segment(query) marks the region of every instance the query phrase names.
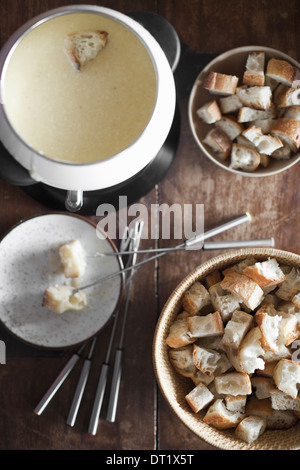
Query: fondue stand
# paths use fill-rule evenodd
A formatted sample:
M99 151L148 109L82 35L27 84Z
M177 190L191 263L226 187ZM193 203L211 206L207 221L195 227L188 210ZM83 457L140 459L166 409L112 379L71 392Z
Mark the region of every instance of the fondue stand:
M147 194L165 175L175 156L178 144L180 132L180 118L178 106L176 106L173 122L168 135L160 150L150 163L135 175L119 184L106 188L90 191L71 191L53 187L44 183L35 181L24 167L14 159L0 142L0 178L9 183L21 187L24 192L53 210L66 210L88 215L95 215L97 208L100 204L111 204L118 208L119 196L126 196L127 205L131 204ZM175 30L169 22L159 15L148 12L134 12L127 15L147 29L164 51L173 73L178 65L180 54L180 41Z

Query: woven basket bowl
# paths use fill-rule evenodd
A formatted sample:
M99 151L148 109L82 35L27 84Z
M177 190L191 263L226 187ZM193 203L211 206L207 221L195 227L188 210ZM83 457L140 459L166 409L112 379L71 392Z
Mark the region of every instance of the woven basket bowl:
M159 317L154 336L153 347L153 363L157 381L163 395L177 416L189 429L206 442L218 448L225 450L295 450L300 449L300 421L294 426L286 430L266 430L252 445L235 438L233 430L218 430L203 422L204 411L195 414L185 400L185 396L193 387L191 380L180 376L173 368L168 357L168 348L166 340L170 326L181 309L180 300L187 289L196 281L201 281L211 272L216 269L223 269L227 266L238 262L249 256L254 256L259 261L265 260L269 257L275 257L281 263L300 268L300 256L292 253L275 249L257 248L253 249L244 249L230 252L216 257L195 268L174 290L167 301Z

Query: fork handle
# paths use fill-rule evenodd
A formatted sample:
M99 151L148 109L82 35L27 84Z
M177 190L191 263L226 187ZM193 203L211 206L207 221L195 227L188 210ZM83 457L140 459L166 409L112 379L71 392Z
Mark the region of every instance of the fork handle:
M114 367L112 381L110 394L106 421L113 422L115 421L119 393L120 385L122 370L122 360L123 350L119 348L116 351L115 356Z
M109 363L103 363L102 365L96 393L91 416L88 430L88 434L92 435L96 435L98 426L99 418L102 406L104 394L107 382L107 378L109 369Z

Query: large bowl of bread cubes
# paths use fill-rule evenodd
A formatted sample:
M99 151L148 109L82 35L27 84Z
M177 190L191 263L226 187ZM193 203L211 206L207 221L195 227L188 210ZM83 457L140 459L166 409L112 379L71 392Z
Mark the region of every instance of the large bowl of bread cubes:
M233 173L256 177L274 175L287 169L299 161L300 131L300 66L297 61L282 52L271 48L256 46L245 46L228 51L213 59L201 72L197 78L191 91L188 110L190 126L194 137L201 151L216 164Z
M174 290L167 301L158 320L153 341L153 360L156 377L162 394L180 420L200 438L218 448L228 450L300 450L300 348L300 256L292 253L271 248L248 249L226 252L195 268Z

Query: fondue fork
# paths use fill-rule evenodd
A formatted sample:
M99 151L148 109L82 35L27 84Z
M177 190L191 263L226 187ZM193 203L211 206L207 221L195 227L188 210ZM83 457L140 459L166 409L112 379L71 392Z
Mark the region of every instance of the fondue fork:
M134 273L135 273L134 268L136 264L137 255L142 233L143 228L143 224L137 224L132 244L133 246L132 270L130 271L126 296L126 300L124 308L121 331L119 342L118 346L115 353L114 365L113 372L111 388L109 399L107 415L107 420L111 422L115 421L121 378L122 370L122 363L123 351L124 337L127 318L130 296Z
M116 330L118 320L120 312L119 308L115 316L113 325L105 358L105 360L102 364L95 397L91 415L88 430L88 435L96 435L98 426L99 419L103 401L105 391L107 383L107 379L110 365L109 364L112 346ZM126 227L126 238L121 241L121 250L125 246L130 247L132 242L135 231L130 230ZM131 260L130 257L127 261L127 267L129 264ZM141 235L142 231L141 229L140 233Z
M44 410L50 402L70 373L73 369L76 364L79 360L84 349L87 343L84 343L77 352L73 354L52 384L38 404L33 411L37 415L41 415Z
M67 420L67 424L72 427L74 426L79 409L84 392L90 371L92 362L92 357L95 346L97 339L96 335L92 341L89 351L88 355L84 361L80 376L77 385L69 413Z
M154 260L162 256L171 251L175 251L181 249L191 249L190 247L201 241L202 244L207 239L252 219L248 212L243 215L224 224L185 241L185 242L175 247L166 250L164 249L160 252L141 261L135 265L135 269L150 261ZM274 241L273 237L268 239L256 240L242 240L234 242L212 242L208 245L206 245L210 250L214 249L213 243L218 243L215 245L217 249L250 247L269 246L274 246ZM132 269L133 269L131 265L119 271L110 274L80 288L74 289L73 293L93 287L99 284L110 280L119 275L124 274ZM130 250L125 252L121 248L121 251L116 253L119 257L121 253L125 254L132 253ZM145 251L141 250L136 252L139 254Z
M174 247L166 248L156 248L138 251L138 254L145 253L150 253L154 252L163 254L169 252L179 250L192 250L194 245L198 245L202 248L205 241L206 240L212 237L246 222L251 221L251 216L249 212L246 213L238 217L199 235L195 235L195 236ZM122 252L122 249L120 252L96 253L89 256L94 257L124 255L132 253L133 255L133 251Z

